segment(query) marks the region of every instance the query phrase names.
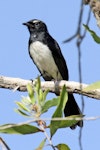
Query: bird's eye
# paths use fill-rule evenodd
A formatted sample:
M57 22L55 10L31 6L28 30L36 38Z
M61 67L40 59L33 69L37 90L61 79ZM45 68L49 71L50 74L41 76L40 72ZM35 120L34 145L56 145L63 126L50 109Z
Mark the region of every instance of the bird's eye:
M35 25L38 26L40 25L40 22L36 22Z

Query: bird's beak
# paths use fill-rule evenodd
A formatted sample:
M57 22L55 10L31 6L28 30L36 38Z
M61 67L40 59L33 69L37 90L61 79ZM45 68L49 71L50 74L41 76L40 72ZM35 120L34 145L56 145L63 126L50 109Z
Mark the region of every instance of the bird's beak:
M28 27L33 27L33 24L30 22L27 22L25 23L22 24Z
M29 23L27 22L25 23L22 24L28 26L29 26Z

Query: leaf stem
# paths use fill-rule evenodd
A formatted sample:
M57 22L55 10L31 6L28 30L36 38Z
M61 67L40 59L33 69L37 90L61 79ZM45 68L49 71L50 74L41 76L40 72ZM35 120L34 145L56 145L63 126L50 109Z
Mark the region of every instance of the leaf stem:
M43 125L40 125L41 130L43 131L45 136L49 142L50 146L54 149L52 150L56 150L52 143L51 139L48 135Z

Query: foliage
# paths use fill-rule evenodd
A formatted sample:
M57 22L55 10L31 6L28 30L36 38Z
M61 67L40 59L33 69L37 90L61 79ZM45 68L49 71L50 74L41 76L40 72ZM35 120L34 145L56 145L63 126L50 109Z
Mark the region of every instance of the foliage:
M100 89L100 81L93 83L88 86L85 88L84 89L85 91L89 91L93 90Z
M73 125L79 121L75 119L77 118L81 118L83 116L72 116L64 118L63 117L63 113L66 103L68 99L68 95L66 89L66 87L64 86L59 96L50 100L47 100L46 98L49 91L48 90L44 91L42 91L41 86L40 78L37 78L34 90L30 84L27 85L28 95L27 97L22 97L22 99L20 102L16 102L16 103L18 107L16 110L16 112L23 116L27 117L32 119L28 121L23 123L19 123L17 124L13 123L5 124L0 126L0 131L1 133L14 134L23 134L21 135L37 133L39 132L43 133L45 132L46 134L46 128L49 128L50 130L50 137L48 138L48 136L41 142L39 146L36 150L42 150L45 145L46 140L48 139L49 142L50 143L53 136L59 128L64 128L69 127ZM52 106L56 106L56 108L52 115L52 117L49 125L46 125L46 117L43 121L41 117L42 114L47 112ZM63 144L58 144L57 146L53 146L56 147L59 150L60 150L64 149L69 150L69 148L67 145ZM54 147L52 146L54 145L50 144L51 146ZM35 124L35 125L32 124L36 123Z
M100 44L100 37L92 30L86 25L83 25L88 32L89 32L96 43Z

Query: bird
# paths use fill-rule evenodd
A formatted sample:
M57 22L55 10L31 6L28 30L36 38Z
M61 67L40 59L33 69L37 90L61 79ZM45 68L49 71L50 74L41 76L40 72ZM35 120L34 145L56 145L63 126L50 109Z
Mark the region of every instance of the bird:
M28 30L30 35L28 44L28 48L29 54L32 60L37 67L40 73L46 82L47 81L53 81L51 80L58 81L64 80L68 81L69 80L69 76L68 69L66 62L62 53L59 45L55 39L50 35L46 24L42 21L38 19L33 19L29 21L22 24L28 28ZM73 115L78 115L82 114L82 113L72 93L68 93L68 100L66 104L64 109L64 113L65 117ZM77 126L82 127L83 127L83 121L81 120L74 125L70 126L71 129L75 129Z

